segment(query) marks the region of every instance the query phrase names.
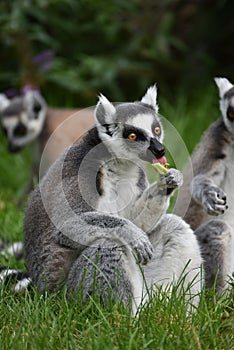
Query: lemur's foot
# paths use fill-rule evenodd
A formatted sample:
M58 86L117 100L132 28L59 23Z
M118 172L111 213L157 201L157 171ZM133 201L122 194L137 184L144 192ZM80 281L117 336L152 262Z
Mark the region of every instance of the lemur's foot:
M149 239L146 235L141 235L141 237L136 240L135 239L132 243L132 247L136 255L137 261L143 264L147 264L148 261L152 258L153 252L153 247Z
M217 216L223 214L228 209L226 193L223 190L216 186L211 186L204 190L202 197L202 202L204 210L210 215Z
M179 170L171 168L172 169L169 169L167 174L160 176L160 186L164 189L169 189L167 188L173 189L181 186L183 182L183 176L181 172Z

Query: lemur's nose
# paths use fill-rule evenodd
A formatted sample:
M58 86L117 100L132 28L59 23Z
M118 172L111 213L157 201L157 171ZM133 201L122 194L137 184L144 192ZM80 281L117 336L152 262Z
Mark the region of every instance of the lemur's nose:
M20 136L25 136L27 134L27 130L26 126L22 123L19 123L15 128L13 132L13 135L17 137Z
M159 158L165 155L165 149L163 145L155 138L151 138L150 141L150 145L148 149L151 151L156 158Z

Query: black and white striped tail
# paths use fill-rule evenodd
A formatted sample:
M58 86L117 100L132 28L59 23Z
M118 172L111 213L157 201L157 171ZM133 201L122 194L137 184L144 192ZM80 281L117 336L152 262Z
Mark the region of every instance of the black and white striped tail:
M10 287L13 292L18 293L23 291L27 289L31 286L31 280L29 275L27 271L14 269L4 266L0 266L0 289L4 286ZM24 249L23 242L5 242L0 239L0 255L5 256L11 256L18 260L22 259L24 255Z
M16 258L18 260L22 259L24 255L24 249L23 242L5 242L1 240L0 241L0 255L9 256L9 255Z
M30 287L32 283L31 279L28 272L24 270L11 269L11 268L3 266L0 266L0 287L6 286L10 286L11 290L16 293L18 293L24 291Z

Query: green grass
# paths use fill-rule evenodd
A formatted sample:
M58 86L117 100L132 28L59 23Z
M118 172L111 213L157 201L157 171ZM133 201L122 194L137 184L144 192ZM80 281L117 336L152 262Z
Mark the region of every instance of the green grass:
M225 296L218 296L211 290L201 294L201 302L196 312L190 317L186 317L186 310L183 293L177 297L174 290L170 299L165 293L159 291L135 319L131 318L129 310L121 305L115 305L108 310L92 300L86 307L78 301L72 304L68 303L64 295L52 295L40 296L35 289L21 295L13 295L8 288L1 288L0 293L0 349L95 349L164 349L193 350L208 349L234 349L234 308L233 295ZM30 159L30 153L27 149L21 154L11 155L6 152L6 144L1 134L0 158L0 239L22 240L23 210L16 206L17 199L28 178ZM212 90L207 93L205 97L195 99L189 102L182 96L171 103L162 100L160 112L167 117L174 124L184 140L190 152L205 128L219 116L217 98L217 94ZM24 267L24 262L17 262L12 258L0 256L0 265L7 264L14 267Z
M69 304L63 294L59 296L40 296L35 291L27 292L26 295L13 296L6 290L2 290L0 308L0 345L1 349L45 349L149 349L176 349L232 349L233 339L233 305L230 298L216 298L212 292L203 296L198 310L190 317L186 316L186 311L183 296L176 297L174 293L168 301L167 295L161 292L140 312L138 317L133 319L128 310L120 305L114 306L108 310L91 300L88 305L84 306L78 303Z

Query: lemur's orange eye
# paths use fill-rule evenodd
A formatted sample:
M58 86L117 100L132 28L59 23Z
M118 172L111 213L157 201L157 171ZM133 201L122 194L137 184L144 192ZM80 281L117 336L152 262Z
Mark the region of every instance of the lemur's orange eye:
M161 128L159 127L155 127L154 132L156 135L160 135L161 131Z
M128 139L131 141L135 141L137 137L138 136L134 133L130 133L128 136Z

